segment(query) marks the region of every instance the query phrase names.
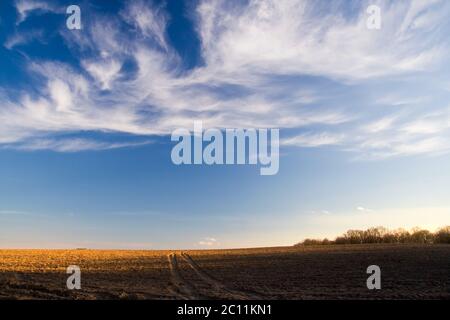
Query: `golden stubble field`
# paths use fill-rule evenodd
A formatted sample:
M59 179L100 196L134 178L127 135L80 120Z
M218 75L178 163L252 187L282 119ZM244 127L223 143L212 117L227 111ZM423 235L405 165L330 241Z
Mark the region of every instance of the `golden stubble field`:
M332 245L328 246L261 248L251 249L179 251L175 250L168 251L86 250L0 250L0 299L246 299L450 299L450 245ZM376 264L381 268L382 290L368 290L366 286L366 267ZM81 290L67 290L66 285L68 265L78 265L81 269Z

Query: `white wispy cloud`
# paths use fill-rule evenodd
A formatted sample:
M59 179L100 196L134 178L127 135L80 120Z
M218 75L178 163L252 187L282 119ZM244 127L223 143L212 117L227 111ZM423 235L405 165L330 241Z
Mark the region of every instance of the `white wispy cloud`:
M42 30L32 30L32 31L25 33L16 33L12 35L7 38L4 44L4 47L10 50L18 46L26 44L32 41L37 41L35 40L42 41L44 36L44 35Z
M0 215L27 215L31 214L29 212L13 210L0 210Z
M207 237L198 242L198 245L207 247L211 247L219 245L217 239L209 237Z
M32 151L35 150L52 150L60 152L74 152L96 150L105 150L146 145L151 143L151 141L135 142L101 142L93 139L71 138L65 138L63 139L35 139L22 143L6 146L8 147L12 147L16 149Z
M147 6L144 2L139 0L132 3L127 8L122 14L125 20L136 27L142 36L152 38L162 49L169 50L166 40L166 29L168 17L167 17L162 6Z
M366 125L365 130L366 130L371 133L375 133L387 130L391 128L395 123L396 117L394 116L388 116L380 119L375 120L372 122Z
M16 0L15 5L16 3L16 8L19 16L16 23L19 24L27 19L29 15L35 12L57 12L61 11L49 1L33 0Z
M106 60L99 62L100 61L90 62L84 62L84 67L95 80L99 83L102 90L107 90L111 89L112 82L118 78L122 65L118 61L114 60Z
M316 147L323 146L336 145L343 141L344 137L340 135L336 135L325 133L320 133L316 134L304 134L296 136L283 140L281 144L289 146L308 147Z
M374 212L374 210L364 207L360 206L357 206L356 209L358 211L367 213L371 212Z
M344 9L348 1L339 1L322 6L310 0L229 2L230 1L200 1L192 18L200 39L203 64L191 70L183 70L180 56L167 39L167 26L170 19L163 6L155 6L142 1L130 3L116 16L99 16L94 20L85 22L83 33L74 33L64 29L60 31L68 47L80 57L79 67L50 61L30 63L29 72L41 80L33 93L23 91L14 101L0 91L0 142L29 150L42 148L66 151L109 148L102 142L56 138L55 134L80 131L120 132L138 135L164 135L179 127L191 127L194 120L203 120L204 127L272 127L302 129L303 133L284 140L284 144L301 147L338 146L342 149L360 153L369 158L383 158L402 155L446 152L450 146L449 108L432 100L431 108L440 110L440 114L430 116L417 106L416 113L384 109L374 113L373 105L404 107L411 105L422 106L427 101L415 91L413 97L392 95L393 90L370 101L361 100L361 105L352 105L352 93L360 89L365 92L392 78L399 79L404 93L418 86L415 79L439 72L449 51L447 15L450 11L450 3L442 0L424 1L375 1L382 8L382 30L367 30L365 8L374 1L363 1L351 7L356 11L349 17ZM35 10L54 10L38 1L24 0L15 4L22 20ZM326 79L327 85L310 84L305 78ZM136 70L128 71L123 67L127 61L133 61ZM129 27L128 33L116 26L124 22ZM14 41L7 47L14 50ZM336 100L348 94L348 99ZM449 79L444 73L440 78Z
M369 31L366 27L367 16L365 9L373 2L362 1L356 19L346 19L339 8L345 6L346 1L339 1L320 8L320 13L315 11L316 3L311 1L251 1L246 8L240 9L226 1L204 1L198 10L201 22L200 28L206 58L209 63L218 65L230 72L240 69L246 72L253 70L281 73L305 73L349 79L358 79L423 69L443 57L444 52L437 46L430 46L426 33L435 31L439 26L437 22L419 25L416 21L426 19L430 15L438 19L445 18L441 8L433 8L433 4L444 2L436 1L424 4L423 1L412 0L403 2L376 1L381 8L383 21L383 32Z

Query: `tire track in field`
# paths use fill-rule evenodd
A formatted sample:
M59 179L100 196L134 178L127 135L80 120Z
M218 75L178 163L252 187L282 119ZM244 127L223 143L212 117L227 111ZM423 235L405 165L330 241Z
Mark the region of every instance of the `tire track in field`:
M253 293L238 291L227 287L227 286L206 273L187 253L182 253L181 256L189 265L195 272L200 279L205 283L209 285L214 293L218 294L222 297L226 298L242 300L260 300L263 298L257 294Z
M191 300L197 300L206 298L197 291L195 287L194 287L181 276L179 268L176 253L168 254L168 258L171 274L171 280L177 290L174 293L184 299Z

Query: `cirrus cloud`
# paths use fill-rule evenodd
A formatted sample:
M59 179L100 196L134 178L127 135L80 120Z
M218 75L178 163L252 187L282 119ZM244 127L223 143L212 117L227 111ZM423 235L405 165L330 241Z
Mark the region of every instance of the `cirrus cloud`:
M96 21L86 21L82 34L60 29L65 45L79 59L78 63L47 61L28 62L29 81L36 84L34 92L22 91L14 100L6 89L0 91L0 144L52 148L57 151L73 150L74 140L55 141L56 134L88 131L115 132L137 135L165 135L180 127L191 127L194 119L203 121L204 127L277 127L294 131L284 141L286 145L301 147L337 146L343 150L355 152L366 158L383 158L402 155L443 153L450 149L450 112L444 102L449 93L436 87L421 89L421 80L426 83L449 77L441 69L449 52L447 15L450 10L449 2L437 0L426 2L415 0L398 2L374 1L383 11L383 28L376 31L366 29L368 0L350 4L346 1L319 3L307 0L285 1L265 0L245 3L222 1L200 1L191 17L201 44L202 63L191 69L183 69L182 57L169 41L167 28L170 18L164 7L141 1L126 5L117 15L96 14ZM17 1L17 9L23 20L36 9L53 10L56 6L43 7L39 1ZM408 92L394 108L386 99L393 96L393 91ZM361 91L377 93L376 100L361 96ZM89 141L86 145L104 149L102 142ZM429 101L422 99L425 94L442 98ZM388 81L392 86L382 87Z

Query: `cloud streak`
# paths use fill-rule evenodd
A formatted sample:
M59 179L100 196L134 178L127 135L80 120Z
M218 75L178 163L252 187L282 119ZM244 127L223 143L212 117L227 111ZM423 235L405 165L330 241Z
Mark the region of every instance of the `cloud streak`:
M207 237L198 242L198 245L205 247L209 247L218 246L219 244L216 238Z
M17 0L15 3L18 14L18 19L16 23L19 24L26 20L31 14L38 12L38 13L47 12L60 12L60 10L49 1L31 0Z

